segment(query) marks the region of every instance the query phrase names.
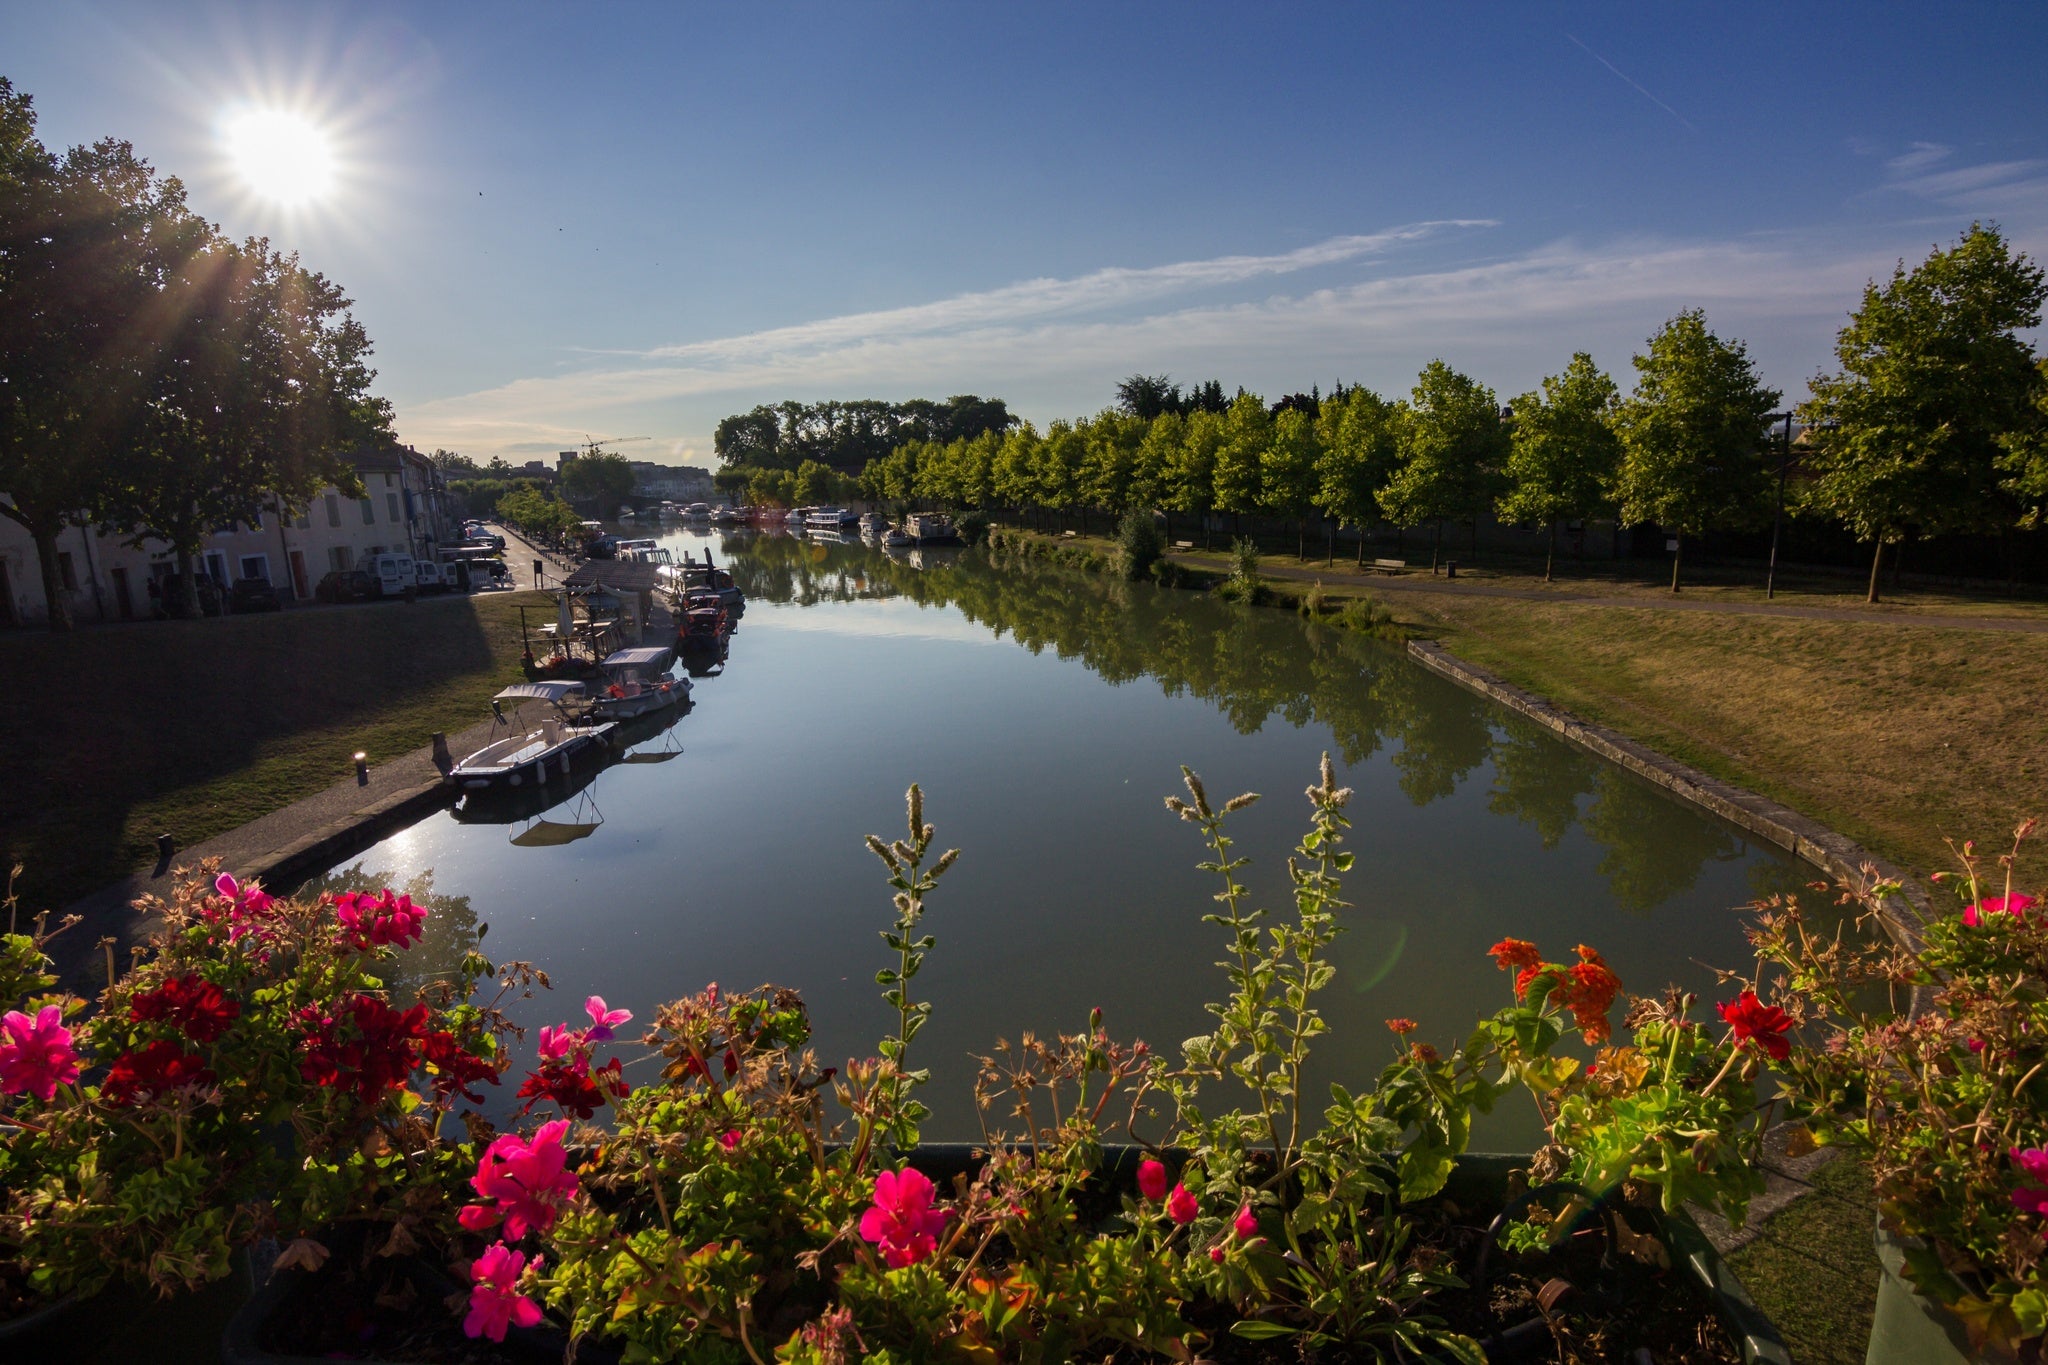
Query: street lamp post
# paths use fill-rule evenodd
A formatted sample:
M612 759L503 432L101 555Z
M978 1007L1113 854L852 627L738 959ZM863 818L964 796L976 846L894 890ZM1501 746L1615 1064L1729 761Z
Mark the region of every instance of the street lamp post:
M1774 511L1767 577L1767 600L1774 598L1776 568L1790 455L1791 430L1794 413L1772 413L1766 420L1773 424L1782 422L1780 474Z

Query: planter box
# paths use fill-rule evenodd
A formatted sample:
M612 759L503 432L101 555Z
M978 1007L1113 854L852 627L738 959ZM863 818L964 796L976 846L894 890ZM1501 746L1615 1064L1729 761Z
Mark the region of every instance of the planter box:
M1961 1323L1935 1302L1921 1295L1904 1275L1904 1241L1879 1227L1875 1234L1875 1246L1883 1270L1871 1330L1865 1365L1968 1365L1974 1358Z

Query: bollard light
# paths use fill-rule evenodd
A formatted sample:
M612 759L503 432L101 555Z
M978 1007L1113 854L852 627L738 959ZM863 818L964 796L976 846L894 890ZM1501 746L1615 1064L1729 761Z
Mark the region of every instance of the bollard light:
M358 751L353 756L357 780L360 787L368 784L368 766L366 752Z
M159 859L167 863L175 854L177 846L174 837L168 833L161 833L155 839Z

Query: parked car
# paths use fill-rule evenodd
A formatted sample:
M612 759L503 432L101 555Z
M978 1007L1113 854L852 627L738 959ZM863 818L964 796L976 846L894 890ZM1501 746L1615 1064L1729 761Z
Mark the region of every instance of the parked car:
M237 614L266 611L282 611L281 599L272 584L265 578L241 578L231 586L228 601L228 611Z
M328 572L316 585L314 595L317 601L328 603L358 602L375 600L378 595L375 581L366 573L360 570L351 569Z

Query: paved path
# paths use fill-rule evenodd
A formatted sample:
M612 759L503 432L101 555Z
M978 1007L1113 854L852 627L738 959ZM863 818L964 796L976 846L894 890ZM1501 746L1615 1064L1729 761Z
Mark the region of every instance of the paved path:
M2048 634L2048 617L1984 617L1885 610L1881 607L1830 607L1688 598L1682 595L1626 596L1584 594L1566 590L1523 588L1440 578L1421 573L1362 576L1348 565L1332 568L1261 561L1260 572L1265 577L1300 582L1322 581L1331 588L1365 587L1376 593L1426 593L1532 601L1570 605L1682 611L1840 621L1889 626ZM1214 570L1216 565L1178 556L1168 556L1186 567Z

